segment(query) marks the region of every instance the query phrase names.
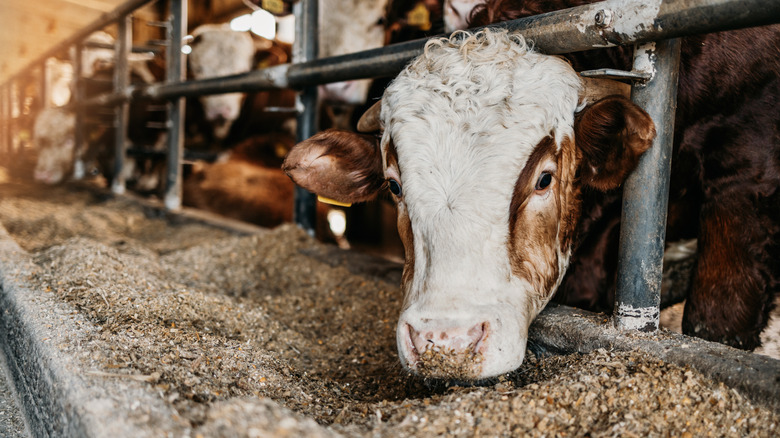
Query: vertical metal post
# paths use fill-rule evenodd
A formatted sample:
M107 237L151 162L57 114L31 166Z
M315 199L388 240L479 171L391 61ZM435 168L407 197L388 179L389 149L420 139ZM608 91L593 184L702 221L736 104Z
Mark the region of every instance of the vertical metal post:
M294 4L293 11L295 16L296 36L293 48L293 63L299 63L315 60L318 55L318 0L303 0ZM297 95L297 103L300 111L297 118L297 140L301 141L314 135L318 128L318 99L316 86L310 86L305 88ZM294 195L294 221L309 234L313 236L315 231L316 215L316 195L296 185Z
M11 108L12 82L8 82L4 88L3 102L2 102L4 110L4 126L3 139L6 157L10 160L12 149L12 113Z
M115 107L115 139L114 146L115 150L114 173L112 184L112 193L123 194L126 188L126 176L124 172L126 157L126 149L130 101L124 101ZM132 17L128 15L118 20L118 33L115 45L114 93L124 93L130 84L129 57L132 40Z
M47 61L45 58L40 65L40 71L41 73L39 87L39 91L38 95L40 99L40 102L38 110L42 110L50 106L51 98L51 91L49 85L51 82L51 72L47 65Z
M185 105L184 97L170 99L167 126L168 130L167 173L164 203L168 210L177 210L181 208L182 198L182 167L184 143L183 133ZM169 25L166 30L168 44L167 49L167 58L166 83L180 82L186 80L186 66L182 46L182 41L187 31L187 0L170 0L170 10Z
M9 81L8 94L8 113L7 136L9 156L12 162L16 159L16 151L14 142L15 138L15 121L19 114L17 103L18 93L18 87L15 80Z
M6 83L0 90L0 153L6 157L8 156L10 151L7 134L9 125L8 123L9 117L9 112L7 108L8 85Z
M73 178L80 181L85 175L85 166L83 160L82 154L86 147L85 143L84 114L84 110L80 104L83 100L83 88L82 67L83 45L79 42L75 47L73 62L73 89L71 98L71 102L76 104L75 109L74 144L73 157L74 155L74 170Z
M643 331L656 331L659 325L659 308L672 150L673 145L680 52L679 38L660 42L637 45L635 53L634 69L653 73L651 80L644 84L635 84L632 88L632 100L649 114L655 123L657 135L652 147L642 155L636 170L627 179L624 188L618 261L617 286L615 301L615 325L621 329L637 329Z

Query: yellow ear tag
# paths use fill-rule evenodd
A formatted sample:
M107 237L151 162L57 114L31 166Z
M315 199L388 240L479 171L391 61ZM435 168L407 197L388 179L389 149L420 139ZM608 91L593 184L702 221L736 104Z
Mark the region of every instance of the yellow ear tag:
M344 207L349 207L353 204L351 203L346 203L327 198L318 195L317 199L321 202L327 204Z
M282 0L262 0L261 4L261 8L262 8L269 12L276 15L280 15L284 13L284 4Z
M287 154L289 151L287 147L284 143L277 143L276 142L274 151L277 158L284 158Z
M419 2L407 15L407 23L418 28L424 31L430 30L432 26L430 19L430 12L425 6L423 2Z

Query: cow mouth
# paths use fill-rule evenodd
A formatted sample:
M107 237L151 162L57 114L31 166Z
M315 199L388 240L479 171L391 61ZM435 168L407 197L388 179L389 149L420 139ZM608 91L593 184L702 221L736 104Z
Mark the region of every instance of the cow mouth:
M414 344L407 335L415 332L411 325L405 323L406 347L408 352L407 363L407 368L419 377L445 380L450 381L469 382L480 380L483 369L482 365L485 360L484 353L487 323L478 324L479 337L466 345L461 344L453 348L436 344L433 339L429 339L427 345Z
M481 364L484 358L482 352L476 351L457 351L449 350L445 351L429 348L420 354L415 351L416 357L414 364L410 364L413 371L417 374L423 377L450 380L452 379L469 381L478 379L481 372Z

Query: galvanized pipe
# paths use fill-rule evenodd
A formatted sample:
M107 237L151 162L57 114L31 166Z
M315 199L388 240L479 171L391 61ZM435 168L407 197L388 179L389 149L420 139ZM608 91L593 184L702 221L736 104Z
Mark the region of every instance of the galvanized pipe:
M301 0L293 6L296 22L296 38L293 49L293 62L298 63L312 61L318 57L318 0ZM318 130L318 103L316 86L308 86L303 88L297 96L297 105L302 109L297 118L297 129L296 136L299 141L306 139L314 135ZM294 207L293 218L295 222L309 234L314 236L316 220L316 195L296 185L294 193Z
M637 45L635 52L634 70L652 72L653 78L646 83L632 85L632 100L648 112L656 126L656 137L652 147L642 155L636 168L624 184L614 316L616 326L621 329L636 329L644 331L657 331L659 324L659 311L668 198L674 135L674 123L677 104L677 92L680 58L680 39L672 39L660 42Z
M112 193L123 194L126 188L125 176L123 171L126 159L126 147L129 119L129 101L125 101L115 107L114 164L114 174L111 187ZM129 86L130 80L129 64L128 60L132 43L132 16L126 16L118 21L118 34L115 43L114 92L120 92Z
M7 105L9 100L8 99L10 83L6 83L0 90L0 126L2 126L2 132L0 132L0 150L4 156L8 157L10 150L9 134L10 128L10 112Z
M159 47L145 46L132 46L130 50L133 53L146 53L159 54L163 51ZM91 48L114 49L114 45L106 43L90 42L85 42L83 47Z
M75 117L74 136L74 149L73 153L74 159L73 179L80 180L85 176L85 167L81 153L86 147L85 140L84 123L85 119L83 107L76 106L74 112ZM84 96L82 79L81 81L82 71L83 47L80 43L75 46L75 52L73 60L73 64L74 78L72 94L72 100L78 102L82 100Z
M40 65L41 72L39 88L40 106L41 110L49 107L51 100L51 91L49 85L52 79L50 70L47 66L47 60L43 60Z
M7 153L11 162L14 158L14 104L15 90L16 84L14 80L8 84L6 98L6 115L7 119L5 136L6 138L6 143Z
M535 47L544 53L559 54L625 44L656 41L683 36L771 24L780 22L780 0L668 0L664 2L657 0L609 0L603 2L506 22L490 26L517 31L534 42ZM352 54L272 67L244 74L176 84L151 85L138 89L135 93L152 97L193 96L207 94L287 88L295 88L354 79L390 76L398 73L409 60L422 53L426 40L417 40Z
M169 102L168 123L168 150L166 172L166 184L164 198L164 205L170 210L177 210L181 208L182 200L182 167L184 144L183 130L185 111L185 100L181 97L172 97ZM182 51L182 42L187 32L187 0L170 0L170 14L169 21L170 25L166 27L166 37L168 41L166 56L166 82L171 83L184 81L186 77L186 67L184 55Z

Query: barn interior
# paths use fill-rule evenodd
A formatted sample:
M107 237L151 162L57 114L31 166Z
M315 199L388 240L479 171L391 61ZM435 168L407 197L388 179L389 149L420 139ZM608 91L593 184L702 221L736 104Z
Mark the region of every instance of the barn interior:
M0 313L0 405L0 436L183 436L310 437L559 436L774 436L780 426L777 360L662 330L655 333L619 333L606 315L551 306L533 325L527 359L519 370L481 383L416 378L399 365L394 327L405 300L399 287L403 269L403 249L396 231L395 206L387 199L350 207L317 204L325 221L314 236L294 223L292 214L272 218L252 201L233 201L218 183L255 184L265 173L245 167L220 168L230 157L278 168L290 142L274 133L271 158L248 147L241 133L218 141L201 134L184 140L183 206L171 210L165 204L165 184L142 185L130 180L127 191L119 194L98 170L53 185L34 179L39 153L31 139L36 116L47 104L40 96L45 73L35 60L127 0L6 0L0 9L0 85L14 78L12 105L2 111L4 150L0 150ZM295 36L290 18L291 2L250 0L188 0L186 24L190 31L207 24L234 24L261 48L281 43L288 53ZM164 32L156 25L169 15L168 2L162 0L133 11L132 44L142 53L164 58ZM354 130L355 115L343 119L344 105L323 109L319 130L335 125ZM668 292L688 280L690 258L665 266ZM275 34L251 31L248 15L270 17ZM154 161L160 152L130 148L135 158ZM266 103L277 114L290 115L286 102ZM117 24L101 29L114 38L119 34ZM71 54L61 50L54 57L71 63ZM409 9L441 2L412 1ZM440 31L440 21L425 31L430 36ZM668 325L679 324L679 317L669 313ZM206 198L201 194L213 189L219 195Z

